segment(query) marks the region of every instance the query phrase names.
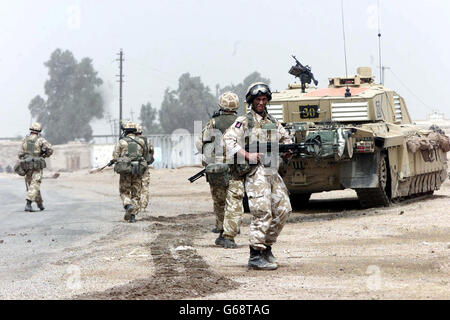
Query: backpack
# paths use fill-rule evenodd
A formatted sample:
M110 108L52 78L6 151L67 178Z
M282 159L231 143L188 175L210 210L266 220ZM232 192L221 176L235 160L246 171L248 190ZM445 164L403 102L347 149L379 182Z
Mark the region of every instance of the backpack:
M35 153L35 145L37 141L37 137L33 140L29 135L26 139L27 146L24 157L15 164L14 169L16 173L22 176L26 175L27 172L31 170L40 170L46 168L46 164L45 159L38 154Z
M140 143L135 139L128 136L121 138L126 141L128 147L128 151L126 155L118 158L114 166L114 171L119 174L128 174L140 176L147 170L147 160L143 157L147 152L147 148ZM138 145L142 147L143 151L143 156L138 151Z

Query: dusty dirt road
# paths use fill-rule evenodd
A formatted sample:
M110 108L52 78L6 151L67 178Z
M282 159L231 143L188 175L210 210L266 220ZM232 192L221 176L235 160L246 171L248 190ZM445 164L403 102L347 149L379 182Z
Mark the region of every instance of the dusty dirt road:
M293 212L273 249L279 263L278 270L268 272L248 270L248 235L250 215L245 213L240 235L236 239L238 249L225 249L214 246L215 234L210 232L214 224L209 187L203 179L191 184L186 180L200 168L152 170L150 206L147 213L140 215L136 224L124 223L118 189L118 178L111 170L98 174L89 174L85 171L62 174L60 178L43 180L43 193L51 195L58 192L65 200L56 204L49 199L46 204L50 211L29 213L33 215L49 215L52 207L68 216L78 216L77 225L81 230L85 225L89 233L78 232L76 238L49 252L37 239L55 236L57 228L35 229L36 246L20 256L23 261L41 258L34 268L28 268L26 275L18 271L17 259L2 259L0 267L0 297L26 299L270 299L450 299L450 293L450 183L448 179L435 195L386 207L361 210L353 190L314 194L307 209ZM13 235L3 228L0 232L0 249L3 253L11 251ZM8 203L9 215L24 209L20 194ZM0 178L1 185L23 183L19 177L3 174ZM14 233L16 237L22 232L20 222L16 222ZM64 211L64 202L71 204L71 210ZM84 214L91 206L93 211Z

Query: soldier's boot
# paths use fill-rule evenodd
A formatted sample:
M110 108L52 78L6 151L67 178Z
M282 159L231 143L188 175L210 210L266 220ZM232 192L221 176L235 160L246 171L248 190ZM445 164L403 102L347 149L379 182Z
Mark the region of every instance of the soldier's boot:
M31 205L32 203L33 202L27 199L26 201L26 205L24 211L33 212L32 206Z
M124 216L124 220L129 221L131 217L131 211L133 210L133 206L131 204L127 204L125 207L126 212Z
M224 242L223 247L227 249L232 249L237 248L237 244L235 243L234 239L225 238Z
M267 261L271 263L276 263L276 259L273 254L271 250L271 246L266 246L266 249L262 251L262 253Z
M219 237L215 240L215 245L220 246L224 246L225 237L224 239L223 235L223 231L220 231Z
M38 208L42 211L46 208L44 207L42 202L38 203L37 204Z
M214 227L211 231L211 232L216 233L220 233L220 230L216 227Z
M263 270L274 270L278 267L276 263L271 263L267 261L262 252L262 250L257 250L253 248L250 245L250 257L248 263L248 268L250 269Z
M130 216L129 222L131 223L135 223L136 221L135 216L136 215L132 214Z

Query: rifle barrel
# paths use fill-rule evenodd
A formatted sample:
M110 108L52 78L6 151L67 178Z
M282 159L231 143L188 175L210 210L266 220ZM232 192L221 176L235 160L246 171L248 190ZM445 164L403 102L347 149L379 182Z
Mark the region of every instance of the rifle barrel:
M192 183L200 178L204 175L205 175L206 169L204 169L194 175L191 177L187 179Z

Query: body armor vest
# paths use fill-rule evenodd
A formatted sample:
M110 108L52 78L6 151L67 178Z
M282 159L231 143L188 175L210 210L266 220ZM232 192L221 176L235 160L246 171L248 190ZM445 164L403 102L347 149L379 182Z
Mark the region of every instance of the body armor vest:
M222 132L222 134L233 124L237 117L237 115L235 114L222 114L214 118L215 120L215 125L214 127Z
M138 147L138 143L135 139L128 137L124 137L126 138L122 138L127 142L128 147L128 151L127 156L132 160L137 160L142 157L143 157L143 153L139 153ZM141 146L142 148L145 153L145 148Z
M246 116L248 120L248 137L246 137L246 144L253 144L258 142L264 146L267 142L274 142L278 143L280 139L277 128L276 120L269 114L267 113L265 117L260 122L256 121L253 114L250 111ZM265 152L265 149L261 150L249 150L249 152L258 152L263 151L264 155L262 159L262 163L265 167L269 167L272 165L277 163L278 154L274 154L270 152ZM271 136L275 133L275 137Z
M27 145L26 149L26 153L33 156L39 156L39 154L36 154L35 149L35 145L37 141L37 135L35 139L34 138L33 140L31 136L28 136L26 140Z

